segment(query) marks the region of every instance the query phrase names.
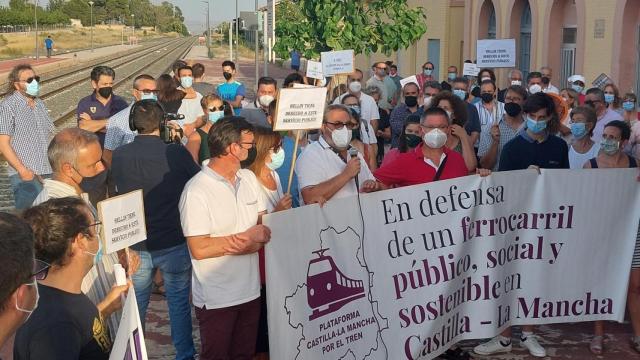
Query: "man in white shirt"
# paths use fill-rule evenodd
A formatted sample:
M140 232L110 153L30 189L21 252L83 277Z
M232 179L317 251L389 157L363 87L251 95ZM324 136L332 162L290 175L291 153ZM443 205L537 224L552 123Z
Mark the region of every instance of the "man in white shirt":
M197 119L199 117L204 115L200 102L203 96L193 88L193 84L194 80L192 67L188 66L184 66L178 69L178 74L181 86L179 89L183 91L186 95L182 100L178 113L184 115L184 119L179 122L181 126L194 123Z
M261 216L266 213L266 206L260 184L251 170L241 169L241 163L245 168L254 161L257 153L252 125L242 118L228 117L219 121L209 134L211 157L208 163L204 163L201 171L186 184L179 203L181 222L192 260L193 269L192 280L192 293L202 341L201 359L251 359L254 355L260 311L260 284L257 252L270 240L270 229L261 224Z
M363 157L359 154L355 157L351 157L348 152L352 134L350 110L344 106L334 104L328 106L325 112L319 140L308 145L297 161L295 170L298 178L299 186L304 203L309 204L320 199L328 200L357 195L359 189L371 183L375 185L373 176Z

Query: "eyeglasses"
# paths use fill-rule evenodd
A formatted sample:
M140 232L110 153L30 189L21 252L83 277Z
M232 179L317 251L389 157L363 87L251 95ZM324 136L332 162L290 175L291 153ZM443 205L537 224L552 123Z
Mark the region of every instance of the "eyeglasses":
M24 80L20 80L19 82L25 82L29 84L30 83L34 80L37 80L35 81L40 82L40 76L32 76L34 77L30 77Z
M43 261L34 258L33 263L33 267L32 272L29 277L30 278L35 278L35 280L40 281L45 280L48 274L49 268L50 270L51 265Z
M145 94L156 94L156 96L159 92L158 90L142 89L135 89Z
M236 144L240 145L242 148L242 145L250 145L252 146L247 149L247 150L252 148L256 146L256 143L254 142L240 142Z
M351 130L355 128L357 126L356 125L352 123L332 122L326 121L323 123L330 125L335 129L338 130L340 130L346 126L348 128L347 129Z
M387 67L375 67L376 69L381 70L387 70Z
M208 110L209 112L222 111L226 108L225 107L223 104L222 106L218 107L213 106L215 107L208 108Z
M85 227L85 230L95 226L95 234L98 235L99 233L100 235L102 222L101 221L97 221ZM90 236L91 234L84 233L86 234L84 235Z

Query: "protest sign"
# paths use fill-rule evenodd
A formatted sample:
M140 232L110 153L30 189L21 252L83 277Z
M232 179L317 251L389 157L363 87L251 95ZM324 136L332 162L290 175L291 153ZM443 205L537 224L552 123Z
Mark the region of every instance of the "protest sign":
M601 89L602 90L604 90L605 86L609 84L613 84L614 83L612 79L607 75L605 73L601 73L592 83L592 85Z
M353 50L343 50L339 51L321 52L321 57L323 76L332 76L342 74L350 74L354 72L354 68L355 58Z
M296 89L303 88L314 88L317 86L305 84L294 83L293 82L292 87Z
M274 120L274 131L311 129L317 129L321 127L326 99L326 88L312 87L310 88L291 88L281 89L278 94L277 103L276 116Z
M466 76L474 76L474 77L478 75L480 69L479 68L476 64L470 63L464 63L463 68L463 75Z
M134 288L130 286L124 306L120 323L109 359L112 360L147 360L148 358L144 337L143 330L140 319Z
M477 65L481 68L487 67L492 68L515 67L516 61L516 50L515 39L503 39L499 40L477 40Z
M402 87L403 89L405 85L409 83L414 83L419 86L418 81L416 75L412 75L412 76L407 77L400 80L401 89Z
M146 240L147 235L146 230L144 209L143 196L142 190L136 190L129 193L113 197L98 203L98 211L99 217L102 223L102 238L104 243L106 253L112 253L140 242Z
M323 67L321 62L311 61L313 60L309 60L307 61L306 70L306 77L309 78L317 79L321 80L324 79L323 71Z
M262 220L272 231L271 241L266 246L267 307L271 357L277 359L381 359L433 359L458 341L492 337L509 325L540 324L601 320L623 321L628 280L640 212L640 193L634 168L602 170L527 170L492 174L486 178L472 176L329 201L323 208L313 205L268 215Z

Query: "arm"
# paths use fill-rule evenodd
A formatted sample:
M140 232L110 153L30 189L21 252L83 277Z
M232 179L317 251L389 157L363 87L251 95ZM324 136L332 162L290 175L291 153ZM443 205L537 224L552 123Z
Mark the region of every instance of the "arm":
M201 144L201 140L200 136L197 131L195 131L189 135L187 144L185 146L188 151L193 159L196 163L198 162L200 146Z
M78 127L85 130L92 132L97 132L105 130L109 119L104 119L94 120L86 113L82 113L79 117L78 123Z
M469 173L475 172L477 165L477 161L476 156L468 135L465 129L458 125L452 125L451 127L452 135L456 136L459 140L462 148L462 155L467 169Z
M193 236L187 237L187 244L194 259L199 260L219 257L227 255L238 255L249 254L257 251L264 246L264 244L270 240L270 229L264 225L258 224L243 232L226 236L216 237L212 237L208 235Z
M113 153L111 150L105 148L106 149L103 150L102 159L105 164L105 165L107 168L111 168L112 163L112 159Z
M127 285L119 286L113 286L109 292L101 302L96 305L99 313L102 318L107 318L113 313L119 310L123 307L122 298L122 294L126 293L131 285L131 281Z
M242 101L244 98L244 96L238 95L237 95L234 100L230 100L229 103L235 108L237 108L241 106Z
M487 147L486 142L486 137L485 141L481 141L480 148L478 154L480 157L480 167L488 169L493 169L495 166L498 159L497 156L499 147L500 137L500 132L498 124L494 124L491 128L491 142Z
M480 136L480 132L473 131L469 136L470 142L472 146L477 142Z
M306 187L301 190L301 193L305 203L312 203L312 200L320 198L330 199L351 180L356 175L350 176L347 172L347 168L343 172L326 181L316 185ZM358 160L358 169L360 165Z
M18 173L20 177L23 181L28 181L33 179L34 173L23 164L11 146L10 142L12 138L8 135L2 134L0 137L0 153L2 153L11 167L13 167Z

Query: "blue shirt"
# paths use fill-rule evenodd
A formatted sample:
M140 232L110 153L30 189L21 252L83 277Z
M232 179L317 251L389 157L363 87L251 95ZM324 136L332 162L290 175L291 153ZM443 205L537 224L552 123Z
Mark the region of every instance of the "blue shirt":
M293 155L293 151L295 143L295 139L288 136L283 136L283 148L285 152L285 158L284 162L281 167L276 170L280 179L281 185L284 192L288 187L289 175L291 168L291 164ZM299 190L297 177L294 172L294 175L292 181L291 191L292 201L292 207L300 207L299 196ZM297 155L299 156L301 152L301 148L298 148Z
M96 93L95 92L90 95L81 99L78 104L76 112L76 117L79 123L81 113L86 113L90 115L91 119L96 120L104 120L108 119L125 108L129 107L129 105L124 98L113 94L107 103L103 105L96 97ZM95 133L99 138L101 146L104 146L106 130Z
M47 49L51 49L53 45L53 40L49 38L44 39L45 45Z
M217 86L217 93L223 100L228 101L235 101L237 96L245 97L246 90L243 84L237 81L234 81L230 83L222 83ZM240 107L234 108L234 114L239 117L241 108Z
M291 65L294 66L300 66L300 53L297 51L295 50L291 52Z
M540 168L563 169L569 169L568 146L564 140L554 135L548 135L543 141L539 142L530 137L525 128L524 129L519 132L517 136L506 144L501 151L499 166L499 171L522 170L534 165Z

